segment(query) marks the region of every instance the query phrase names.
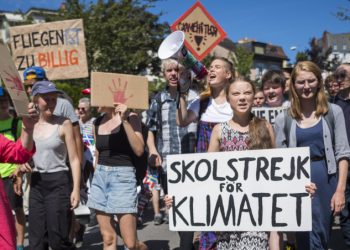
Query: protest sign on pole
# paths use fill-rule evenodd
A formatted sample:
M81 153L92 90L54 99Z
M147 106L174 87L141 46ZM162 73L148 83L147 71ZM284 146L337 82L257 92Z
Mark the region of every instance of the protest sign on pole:
M18 116L22 116L28 114L28 107L29 101L23 83L21 79L14 63L12 59L9 51L6 45L0 43L0 75L12 100L15 109Z
M22 74L23 70L30 66L39 66L45 69L49 80L83 78L88 77L88 71L85 44L84 32L82 19L75 19L55 22L41 23L36 24L10 27L10 41L13 59L18 70Z
M126 104L128 108L139 109L148 109L148 81L146 77L133 75L112 73L92 72L91 75L91 105L96 107L113 107L115 103L121 103Z
M226 37L226 34L222 28L214 19L199 1L198 1L189 9L177 20L170 26L173 31L178 30L185 32L185 45L198 60L202 60L216 45Z
M257 117L262 118L266 120L271 124L273 125L275 122L277 115L285 110L289 109L287 108L289 107L255 107L252 109L252 113Z
M170 230L175 231L308 231L312 230L311 199L305 189L305 185L310 183L310 154L308 146L298 148L276 149L189 154L167 155L168 194L173 196L173 204L169 212Z

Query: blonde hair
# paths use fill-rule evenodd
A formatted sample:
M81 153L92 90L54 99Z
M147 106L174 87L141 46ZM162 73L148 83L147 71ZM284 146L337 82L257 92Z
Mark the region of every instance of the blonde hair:
M164 74L165 70L174 65L174 66L178 67L179 70L182 70L184 67L180 62L172 58L167 59L163 60L162 59L161 69Z
M322 76L320 68L314 63L310 61L303 61L297 63L293 70L291 74L290 95L290 103L291 101L290 112L292 117L298 120L302 118L302 108L300 104L300 101L295 89L295 84L296 78L300 72L304 71L313 73L316 77L318 82L318 86L315 99L316 105L316 117L324 115L328 112L328 103L324 88Z
M220 60L220 61L224 62L224 66L226 71L227 72L231 73L231 77L229 80L229 84L234 78L235 74L233 65L227 58L223 57L215 57L212 61L212 62L216 60ZM210 97L211 95L211 88L208 83L206 87L206 88L200 95L200 99L203 100Z

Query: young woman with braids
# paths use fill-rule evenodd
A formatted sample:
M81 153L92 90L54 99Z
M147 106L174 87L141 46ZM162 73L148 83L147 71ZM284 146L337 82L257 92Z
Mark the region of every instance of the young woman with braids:
M229 151L239 151L251 149L266 149L274 147L274 135L272 127L268 122L254 116L251 112L253 105L255 89L253 84L243 79L237 79L227 86L227 100L233 110L233 117L228 121L217 124L213 129L208 150L208 152ZM216 232L217 238L216 249L268 249L270 234L267 232Z
M226 89L227 100L233 111L233 115L230 120L215 125L212 131L208 152L229 151L238 151L254 149L264 149L273 148L275 139L272 127L267 121L256 117L251 112L253 105L255 90L254 86L251 82L238 78L229 84ZM237 250L244 249L279 249L278 239L276 242L276 232L216 232L217 241L215 245L209 246L205 246L201 245L200 249L216 249L220 250L229 249L233 249ZM313 193L315 189L313 185L306 185L307 191ZM171 206L172 202L172 197L168 196L165 199L166 204Z

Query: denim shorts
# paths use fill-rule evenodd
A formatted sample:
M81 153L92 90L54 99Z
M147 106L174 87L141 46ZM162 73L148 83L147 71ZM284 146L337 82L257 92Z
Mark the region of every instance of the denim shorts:
M135 171L136 173L135 167L125 166L120 166L114 167L101 165L97 165L93 178L88 199L87 206L94 209L110 214L137 213L137 193Z

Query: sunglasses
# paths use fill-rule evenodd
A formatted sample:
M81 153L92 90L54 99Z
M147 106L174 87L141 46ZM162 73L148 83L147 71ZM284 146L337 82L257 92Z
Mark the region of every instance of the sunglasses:
M83 107L79 108L81 107L76 108L79 110L85 111L85 108Z

